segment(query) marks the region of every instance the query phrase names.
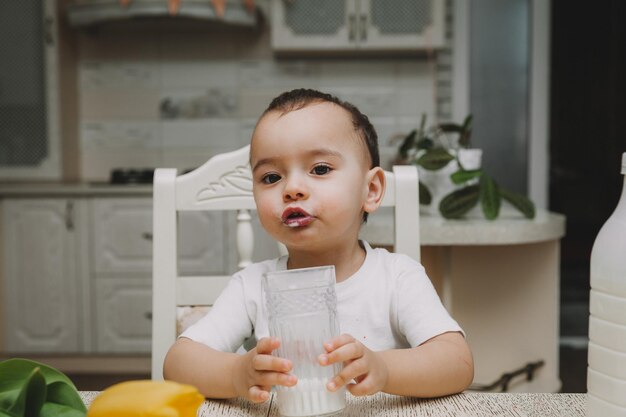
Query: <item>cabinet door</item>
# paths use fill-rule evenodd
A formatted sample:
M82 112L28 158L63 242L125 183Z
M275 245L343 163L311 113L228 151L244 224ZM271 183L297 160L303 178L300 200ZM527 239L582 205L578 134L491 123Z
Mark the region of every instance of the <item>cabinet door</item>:
M0 49L2 57L0 61L0 178L59 178L61 173L60 165L59 114L57 56L56 1L23 0L16 2L10 1L2 3L0 7Z
M125 353L136 352L149 353L151 348L151 315L152 303L151 278L109 278L96 280L94 296L96 324L95 328L96 340L96 353Z
M388 1L366 0L359 0L357 40L358 39L360 49L399 49L414 50L444 47L445 2L438 0L392 0Z
M354 49L356 45L356 0L272 0L272 44L274 49L278 51L326 50L337 50Z
M95 262L95 272L97 276L107 275L134 274L149 276L152 270L152 198L100 198L93 200L93 258ZM224 231L223 212L192 212L181 214L178 219L180 227L178 240L179 270L183 275L206 274L223 274L226 268L224 242Z
M82 349L79 337L81 288L79 273L83 255L81 251L82 242L80 218L84 207L78 201L59 199L10 199L3 202L4 248L4 276L5 280L4 303L6 307L5 332L5 350L9 352L77 352Z

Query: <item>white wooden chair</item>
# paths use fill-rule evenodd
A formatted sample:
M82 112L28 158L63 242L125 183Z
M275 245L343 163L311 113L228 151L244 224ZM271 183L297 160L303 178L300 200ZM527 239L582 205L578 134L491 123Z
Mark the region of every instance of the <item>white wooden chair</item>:
M252 262L253 238L250 211L255 209L252 193L252 183L249 162L249 145L238 150L213 157L200 167L179 177L176 169L160 168L155 171L153 194L153 316L152 335L152 379L162 379L162 365L168 349L174 343L177 336L176 332L177 308L183 306L211 306L231 276L179 276L177 251L178 243L177 216L181 211L224 210L237 210L237 235L238 267L243 268ZM395 166L392 173L385 171L387 186L382 206L394 207L395 251L406 254L420 261L418 176L416 166Z

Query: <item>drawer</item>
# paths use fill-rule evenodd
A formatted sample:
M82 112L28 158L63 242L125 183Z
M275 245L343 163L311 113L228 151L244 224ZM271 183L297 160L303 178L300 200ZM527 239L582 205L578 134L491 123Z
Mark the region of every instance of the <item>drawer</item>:
M152 198L102 198L93 200L92 212L93 226L93 251L94 269L97 275L108 275L122 273L138 274L147 276L151 274L152 266ZM220 212L190 212L179 215L180 228L178 241L179 261L179 269L182 275L207 274L221 274L225 272L224 225L224 214Z

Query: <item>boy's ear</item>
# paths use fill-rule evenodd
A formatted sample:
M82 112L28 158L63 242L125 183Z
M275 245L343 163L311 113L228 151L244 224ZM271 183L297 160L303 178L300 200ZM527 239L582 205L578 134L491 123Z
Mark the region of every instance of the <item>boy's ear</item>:
M371 213L377 210L381 203L384 195L386 184L384 170L379 167L374 167L368 171L366 175L367 183L367 194L363 206L363 210L368 213Z

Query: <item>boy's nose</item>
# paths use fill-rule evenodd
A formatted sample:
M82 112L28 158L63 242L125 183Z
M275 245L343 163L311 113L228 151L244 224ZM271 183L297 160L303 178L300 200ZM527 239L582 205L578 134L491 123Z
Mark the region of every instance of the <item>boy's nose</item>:
M306 187L303 181L299 178L295 177L290 177L286 182L285 187L283 191L283 196L284 200L289 201L304 199L308 196L308 192L306 191Z

